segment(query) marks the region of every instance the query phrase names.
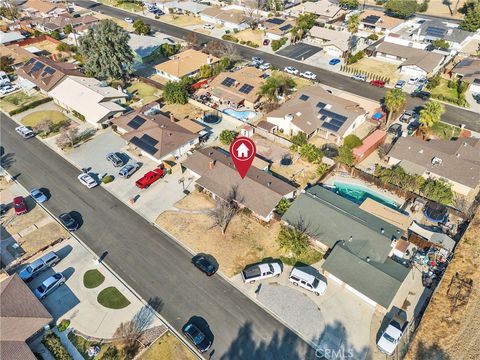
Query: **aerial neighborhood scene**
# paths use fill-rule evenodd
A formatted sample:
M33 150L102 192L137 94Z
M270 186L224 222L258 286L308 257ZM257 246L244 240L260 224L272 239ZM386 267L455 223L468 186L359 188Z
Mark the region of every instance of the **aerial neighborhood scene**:
M480 359L480 45L480 0L0 0L0 360L191 360L195 359L244 360L457 360Z

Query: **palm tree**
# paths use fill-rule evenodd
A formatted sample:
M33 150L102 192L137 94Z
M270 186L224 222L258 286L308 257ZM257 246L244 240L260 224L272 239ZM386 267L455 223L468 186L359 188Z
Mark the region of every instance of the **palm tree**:
M392 115L402 109L406 104L406 94L399 89L390 89L386 94L384 100L385 105L388 111L387 122L387 126L390 121L392 117Z
M443 104L437 101L431 100L425 104L424 108L420 112L420 121L425 127L429 128L439 121L441 117L445 111L445 108Z
M354 14L349 17L347 21L347 28L349 32L353 34L357 32L360 22L359 14Z
M265 96L270 102L274 103L278 102L278 98L279 94L286 94L297 85L291 77L278 72L271 75L264 83L261 87L258 94L261 96Z

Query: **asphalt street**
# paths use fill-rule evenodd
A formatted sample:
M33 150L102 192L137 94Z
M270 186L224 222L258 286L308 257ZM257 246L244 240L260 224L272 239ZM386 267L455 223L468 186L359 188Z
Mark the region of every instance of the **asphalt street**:
M52 198L44 204L53 215L72 210L80 214L83 223L76 234L99 256L105 253L104 261L131 287L155 308L178 332L191 316L208 325L214 337L213 347L205 356L210 359L285 359L300 360L314 357L313 350L299 337L218 275L209 278L192 266L190 254L173 239L153 226L101 187L88 190L77 179L79 171L58 154L36 139L23 140L14 130L16 123L2 113L1 122L1 142L3 153L2 160L9 159L3 166L26 188L48 188ZM158 201L162 201L160 193ZM89 257L86 262L93 261Z
M378 101L382 100L387 89L377 88L366 83L353 80L344 75L299 62L295 60L277 55L264 52L234 43L229 43L236 48L238 55L246 59L251 59L252 56L259 56L266 61L281 69L287 66L294 66L301 72L310 71L316 74L317 78L320 83ZM453 125L460 126L464 124L466 128L480 133L480 114L453 106L446 105L446 112L442 117L442 121ZM143 17L139 14L134 14L133 18L142 18L144 22L150 24L153 30L161 32L165 34L179 38L184 39L193 31L153 19ZM79 0L74 2L79 6L101 12L107 15L121 19L127 17L132 17L132 13L120 9L107 6L87 0ZM195 32L198 43L202 44L212 40L227 42L207 35ZM408 96L407 103L407 107L411 109L422 106L425 102L417 98L412 98Z

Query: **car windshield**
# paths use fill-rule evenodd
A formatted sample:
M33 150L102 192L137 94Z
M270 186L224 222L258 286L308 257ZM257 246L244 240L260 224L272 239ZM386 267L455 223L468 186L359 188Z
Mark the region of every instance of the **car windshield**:
M194 343L197 344L201 343L205 338L205 335L202 333L198 331L193 337L194 339Z
M38 287L39 292L43 293L44 292L46 291L46 286L43 284Z
M316 278L315 278L312 284L313 288L317 288L319 284L319 280Z
M383 335L386 340L392 343L396 342L395 341L395 339L388 334L387 333L383 333L385 334Z
M17 208L18 209L23 207L23 205L24 207L23 202L17 202L19 203L15 203L15 208Z
M29 273L31 274L33 271L33 269L31 265L28 266L24 269Z
M33 194L34 198L40 198L42 195L42 193L38 192L34 192Z

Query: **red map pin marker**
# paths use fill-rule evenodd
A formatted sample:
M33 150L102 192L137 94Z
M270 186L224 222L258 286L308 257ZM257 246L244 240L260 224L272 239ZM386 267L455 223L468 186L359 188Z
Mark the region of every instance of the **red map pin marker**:
M255 157L256 153L256 147L254 142L250 138L244 137L238 137L230 144L230 154L234 164L238 172L242 179L245 177Z

